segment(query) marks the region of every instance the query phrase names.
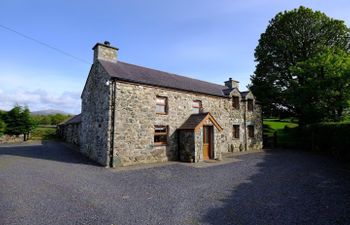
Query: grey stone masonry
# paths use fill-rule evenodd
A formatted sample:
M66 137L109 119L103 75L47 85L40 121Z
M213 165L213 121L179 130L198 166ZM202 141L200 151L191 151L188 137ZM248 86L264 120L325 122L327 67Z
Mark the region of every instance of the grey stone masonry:
M117 62L117 53L118 49L119 48L111 47L109 42L105 41L104 44L98 43L93 47L94 53L94 63L98 62L96 61L99 60L104 60L113 62Z
M57 126L57 134L66 142L71 143L78 146L80 145L80 137L81 123L75 123L71 124L64 124Z
M82 99L82 105L81 118L82 122L81 126L80 139L81 152L85 155L101 164L105 166L109 166L109 158L111 119L110 121L111 113L111 108L110 104L111 98L111 85L107 85L110 78L105 72L98 62L95 62L91 69L86 83L81 97Z
M222 126L223 131L219 132L214 130L215 139L214 144L213 158L220 158L222 152L250 150L255 149L259 149L262 147L261 116L259 105L255 104L255 100L251 94L250 96L254 102L254 111L251 113L247 113L247 121L244 121L246 101L240 101L240 109L233 109L232 104L232 99L180 91L162 88L122 82L117 82L116 95L116 126L115 140L116 144L113 157L117 157L121 165L129 165L137 163L159 162L179 159L177 130L186 120L192 113L192 104L194 100L198 100L202 101L203 112L210 112L217 121ZM168 141L168 145L164 146L157 146L154 142L154 125L168 126L169 130ZM155 110L156 100L157 96L167 97L168 106L168 114L157 114ZM202 160L201 132L195 135L196 161ZM246 124L254 125L256 133L254 138L248 138L245 134L246 129ZM233 125L240 125L240 134L238 139L233 137ZM231 94L240 97L240 93L237 89L233 89Z

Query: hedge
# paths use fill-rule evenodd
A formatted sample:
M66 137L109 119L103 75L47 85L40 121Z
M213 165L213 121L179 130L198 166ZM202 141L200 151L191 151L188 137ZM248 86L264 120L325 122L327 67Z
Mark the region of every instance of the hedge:
M350 122L329 122L325 123L312 124L306 127L304 134L304 141L306 147L315 151L330 154L340 159L350 160Z

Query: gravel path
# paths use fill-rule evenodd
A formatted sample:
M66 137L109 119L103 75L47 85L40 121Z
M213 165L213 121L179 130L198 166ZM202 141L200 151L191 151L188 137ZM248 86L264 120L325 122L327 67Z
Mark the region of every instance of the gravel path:
M275 151L267 153L256 153L236 156L237 161L216 166L197 168L180 163L171 163L150 168L114 170L100 167L59 143L49 142L42 145L0 147L0 225L14 224L27 225L70 224L119 224L123 225L134 224L268 224L272 225L297 224L323 224L350 224L350 169L339 163L323 157L296 151Z

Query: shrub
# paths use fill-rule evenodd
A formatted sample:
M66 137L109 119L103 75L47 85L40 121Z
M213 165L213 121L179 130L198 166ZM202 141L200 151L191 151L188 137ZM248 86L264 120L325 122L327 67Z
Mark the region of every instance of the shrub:
M0 137L4 134L6 129L6 125L5 122L3 122L0 118Z
M307 126L304 132L305 142L305 146L312 150L329 154L341 159L350 160L350 122L329 122L325 123L320 123L314 124Z

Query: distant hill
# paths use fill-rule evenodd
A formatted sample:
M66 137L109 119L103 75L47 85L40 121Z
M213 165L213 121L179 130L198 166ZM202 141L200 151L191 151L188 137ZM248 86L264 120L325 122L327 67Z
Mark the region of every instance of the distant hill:
M49 110L43 110L35 111L31 112L31 114L36 115L52 115L57 114L70 115L72 114L59 110L47 109Z

